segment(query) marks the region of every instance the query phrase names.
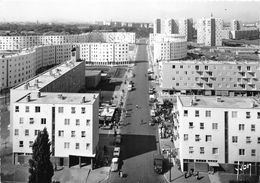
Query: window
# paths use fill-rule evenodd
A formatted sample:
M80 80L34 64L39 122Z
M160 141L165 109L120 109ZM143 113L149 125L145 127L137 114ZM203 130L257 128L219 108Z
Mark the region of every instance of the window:
M46 124L46 118L41 118L41 124Z
M89 143L86 143L86 149L88 149L90 145Z
M76 126L79 126L80 124L80 120L78 119L76 119Z
M218 155L218 148L212 148L212 154L216 155L217 153Z
M86 137L86 131L81 131L81 137Z
M19 141L19 147L23 147L23 141Z
M90 120L88 118L86 121L86 126L89 126L90 124Z
M210 110L206 110L205 113L206 113L205 116L207 117L211 117L211 111Z
M232 136L232 143L238 143L238 136Z
M71 113L75 114L73 113L77 112L75 111L75 107L71 107Z
M29 124L33 124L34 122L34 118L29 118Z
M205 152L205 148L204 147L200 147L200 154L204 154Z
M189 152L191 155L194 151L192 146L190 146L189 148Z
M70 125L70 119L65 119L65 125Z
M205 141L208 142L208 141L212 141L212 136L210 135L206 135Z
M200 135L195 135L195 141L200 141Z
M29 141L29 147L32 147L33 145L33 141Z
M212 128L213 130L217 130L218 128L218 123L212 123Z
M204 123L200 123L200 129L204 129Z
M257 150L253 149L251 151L251 156L256 156L256 151Z
M239 124L239 131L243 131L245 126L244 124Z
M15 112L19 112L19 106L15 106Z
M15 129L15 131L14 135L17 136L19 135L19 129Z
M257 119L259 119L260 117L260 112L257 112Z
M255 124L251 124L251 131L255 131Z
M184 134L184 141L187 141L188 139L188 134Z
M252 137L248 136L246 138L246 143L251 143L251 138Z
M239 149L239 155L245 155L245 149Z
M38 113L40 112L40 107L38 106L35 107L35 112Z
M26 106L25 108L25 112L29 112L29 106Z
M195 117L199 117L199 110L195 110Z
M40 131L41 130L35 130L35 136L37 136Z
M24 118L20 117L19 119L19 123L22 124L24 123Z
M58 133L59 138L60 137L64 137L64 131L63 130L59 130Z
M232 111L232 118L237 118L237 111Z
M75 131L71 131L71 137L75 137Z
M184 110L184 116L188 116L188 110Z
M258 142L257 142L259 145L260 141L260 137L257 138Z
M81 113L84 114L85 114L86 110L85 112L85 107L82 107L81 109Z
M77 142L75 148L77 149L81 148L79 146L79 142L78 144Z
M64 107L58 107L58 113L63 113L64 111Z
M172 65L172 68L175 69L175 65Z
M246 112L246 118L249 119L250 117L250 112Z
M25 136L29 136L29 130L27 128L25 131Z
M65 149L69 149L70 147L70 143L68 142L64 142L64 147Z
M194 122L189 122L189 128L194 128L193 123Z

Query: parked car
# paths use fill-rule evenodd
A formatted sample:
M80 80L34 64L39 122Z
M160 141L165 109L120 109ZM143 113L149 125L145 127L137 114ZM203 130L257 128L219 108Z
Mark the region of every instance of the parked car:
M121 136L122 135L118 134L115 139L115 144L119 145L120 144L121 144L122 139L121 141Z
M111 168L112 173L113 172L118 171L118 164L119 158L115 157L112 159Z
M113 153L114 158L115 157L119 157L120 153L120 147L115 147Z

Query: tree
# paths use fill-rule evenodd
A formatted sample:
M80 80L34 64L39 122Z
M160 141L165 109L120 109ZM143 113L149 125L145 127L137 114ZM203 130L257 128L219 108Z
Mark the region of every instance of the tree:
M39 132L37 137L32 147L32 159L29 160L29 172L30 174L28 183L51 183L52 181L52 177L54 174L54 172L52 164L50 160L50 148L51 144L49 140L49 136L47 131L44 127L43 131Z

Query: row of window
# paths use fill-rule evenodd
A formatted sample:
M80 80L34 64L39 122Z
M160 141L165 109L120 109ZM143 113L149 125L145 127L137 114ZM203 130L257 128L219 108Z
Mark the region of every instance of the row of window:
M60 137L64 137L64 130L59 130L58 133L59 138ZM71 134L70 136L74 138L75 136L76 138L76 132L75 131L71 131L70 135ZM86 131L81 131L81 136L82 138L86 137Z
M19 129L15 129L14 131L14 135L17 136L19 136ZM24 131L24 135L27 136L29 136L29 129L25 129ZM34 135L37 136L40 131L41 130L34 130Z
M217 148L212 148L212 154L214 155L218 155L219 153L219 149ZM245 153L245 149L239 149L238 154L238 155L243 156L247 155ZM189 148L189 154L193 154L194 152L194 148L195 147L191 146ZM200 154L205 154L205 147L201 147L199 148L200 150ZM256 156L256 149L251 149L251 156Z
M201 69L208 70L209 70L209 66L205 65L203 69L203 66L195 65L195 69L198 70L203 70ZM220 68L224 70L228 67L228 69L235 69L236 66L234 66L230 65L231 66L223 66ZM252 71L252 68L256 69L256 67L257 66L251 66L253 67L249 66L246 66L246 70L248 71ZM242 66L237 66L237 68L240 72L242 70ZM182 69L183 69L183 65L179 65L179 68ZM174 65L172 65L172 68L174 69L177 67ZM215 67L214 65L214 69L217 69L216 65ZM189 68L192 66L188 65L188 69ZM257 67L258 70L260 68L258 67Z
M218 128L218 123L212 123L212 128L213 130L217 130ZM189 122L189 128L191 129L195 127L193 122ZM203 122L201 122L200 125L200 129L204 129L205 127Z
M64 149L70 149L70 142L65 142L64 145ZM75 149L78 149L76 150L80 149L80 143L75 143ZM24 147L24 141L19 141L19 147ZM32 147L33 145L33 141L29 141L29 147ZM86 149L88 149L90 145L89 143L86 143L86 147L85 145Z
M238 111L232 111L231 114L232 118L237 118L238 116ZM206 110L205 113L205 117L211 117L211 112L210 110ZM250 119L252 117L251 112L246 112L246 119ZM199 110L195 110L195 117L200 117L200 112ZM184 113L183 113L185 117L189 117L188 116L189 111L188 110L184 110ZM257 119L260 119L260 112L255 113L257 114Z
M29 124L34 124L35 122L34 118L29 118ZM19 124L24 124L24 119L25 118L21 117L19 119ZM41 118L41 124L46 124L46 118Z

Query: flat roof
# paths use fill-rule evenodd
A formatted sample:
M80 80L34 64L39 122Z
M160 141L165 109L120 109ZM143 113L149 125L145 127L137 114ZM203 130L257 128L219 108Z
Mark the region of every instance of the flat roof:
M228 97L208 96L200 96L196 95L196 101L194 100L194 96L186 96L182 95L177 97L181 100L180 101L184 107L212 108L227 108L246 109L252 108L253 104L254 104L254 108L259 109L260 109L260 105L258 101L255 99L251 97ZM194 105L191 106L191 101L193 100ZM218 103L217 98L220 98L221 101L219 102Z
M95 101L99 95L98 93L64 93L44 92L40 92L40 97L38 97L38 93L34 93L36 92L27 94L23 97L16 101L16 103L37 104L79 104L92 105ZM30 96L30 100L28 100L27 96ZM84 99L84 103L83 101L83 97L85 97Z
M80 64L82 63L80 62L76 62L72 60L68 60L70 61L66 61L59 65L50 69L43 73L32 78L13 88L14 89L19 90L39 90L42 88L43 88L49 84L53 81L60 77L66 73ZM27 82L28 84L28 89L25 89Z
M245 65L250 64L259 65L260 63L260 61L257 60L253 61L222 61L206 60L205 61L199 60L172 60L168 61L162 61L162 64L171 64L169 65L178 64L217 64L215 65L228 64L232 65L243 64Z
M99 70L85 70L85 76L95 76L101 73L101 71Z

